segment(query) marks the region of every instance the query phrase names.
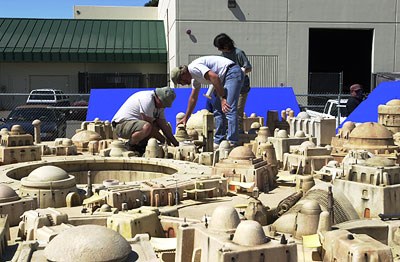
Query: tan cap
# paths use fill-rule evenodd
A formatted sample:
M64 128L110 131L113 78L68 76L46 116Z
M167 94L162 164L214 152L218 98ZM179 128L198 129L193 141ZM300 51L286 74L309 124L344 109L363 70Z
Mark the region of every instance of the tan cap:
M184 68L185 67L176 67L171 70L170 75L172 82L174 83L175 87L178 85L179 79L181 75Z
M176 96L174 89L169 87L160 87L162 88L157 88L155 89L155 93L157 96L161 101L164 107L171 107L174 100L175 100Z

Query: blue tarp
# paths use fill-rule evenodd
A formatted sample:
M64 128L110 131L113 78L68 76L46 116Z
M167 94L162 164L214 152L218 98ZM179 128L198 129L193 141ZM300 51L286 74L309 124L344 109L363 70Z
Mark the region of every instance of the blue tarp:
M279 112L290 107L295 113L296 116L300 111L295 95L291 87L277 87L275 88L252 88L248 96L245 110L246 114L256 113L257 115L266 117L268 110L276 110ZM110 121L119 108L129 96L136 92L151 89L147 88L121 89L92 89L91 92L86 121L93 121L96 117L103 121L108 120ZM175 133L175 118L178 112L186 112L186 109L189 96L191 92L191 88L177 88L175 89L177 96L172 107L165 110L166 119L172 124ZM203 95L208 90L202 87L194 113L202 109L206 108L206 99Z

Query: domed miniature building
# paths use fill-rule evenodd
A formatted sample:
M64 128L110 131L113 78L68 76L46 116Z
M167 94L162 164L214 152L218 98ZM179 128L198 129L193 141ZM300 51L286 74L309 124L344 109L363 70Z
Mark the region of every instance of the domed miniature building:
M230 152L229 157L229 159L240 160L247 160L256 158L254 154L250 148L248 147L242 146L240 146L235 148Z
M74 176L70 175L62 169L58 167L54 166L42 166L32 171L28 176L21 179L21 186L20 188L21 196L26 196L37 197L38 203L40 208L53 207L66 207L66 197L68 193L73 192L77 192L76 182Z
M0 212L8 215L8 222L10 226L14 226L18 225L21 219L20 218L25 211L36 208L36 200L30 197L22 197L24 198L19 197L17 193L10 187L2 184L0 187Z
M251 220L245 220L247 221L242 221L238 226L234 235L233 242L240 245L245 246L254 246L264 244L267 240L263 229L261 225L257 221Z
M98 133L94 131L88 130L82 130L74 135L71 139L73 143L77 148L78 150L83 151L87 151L88 149L88 145L90 141L98 141L102 139L101 135Z
M240 220L239 216L237 212L233 207L229 206L221 205L223 206L218 206L214 211L211 218L210 224L210 228L216 230L224 231L228 231L236 229L240 222Z
M10 134L13 135L25 134L25 132L21 125L14 125L11 127Z
M49 261L107 261L111 262L127 261L129 256L132 252L131 246L126 239L116 232L105 227L94 225L84 225L71 228L64 231L59 234L52 240L49 243L44 250L45 257Z
M124 152L127 152L127 149L125 147L124 142L123 142L119 140L114 140L110 145L110 150L109 155L112 157L122 157Z
M348 150L364 149L376 154L388 154L399 151L399 147L394 144L393 135L386 127L380 124L372 122L368 122L359 125L353 129L354 130L350 133L348 142L342 146Z
M356 126L354 122L348 121L344 123L342 127L342 129L352 131Z
M179 124L177 127L175 135L175 139L176 138L178 142L182 142L190 139L186 129L184 125L183 124Z
M253 122L252 124L251 122L250 128L253 129L260 129L261 125L259 122Z
M54 166L43 166L34 170L29 174L27 178L23 178L22 181L26 182L30 181L31 182L53 182L61 180L64 180L69 178L69 176L66 171L58 167Z
M16 192L10 187L6 185L0 185L0 203L2 203L19 200L20 198Z
M379 105L378 108L378 123L382 124L383 125L387 128L393 133L395 133L400 132L400 99L393 99L386 103L386 105Z
M288 138L288 134L286 130L279 130L277 133L276 137L279 138Z
M299 112L297 116L298 118L303 119L309 119L310 117L308 113L303 111L301 112Z
M299 151L302 152L306 151L309 148L315 148L316 146L313 142L309 141L304 141L304 143L303 141L299 147Z
M299 131L296 131L295 136L297 138L302 138L306 137L305 132L301 130L297 130Z

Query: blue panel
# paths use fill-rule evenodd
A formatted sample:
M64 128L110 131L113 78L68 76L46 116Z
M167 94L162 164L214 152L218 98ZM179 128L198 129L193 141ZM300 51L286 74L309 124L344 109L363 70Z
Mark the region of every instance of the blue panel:
M358 123L371 122L378 122L378 106L385 104L389 101L395 99L400 99L400 81L394 81L392 82L384 82L377 86L359 106L353 111L339 127L342 126L344 122L349 121Z
M276 110L279 112L289 107L294 110L296 116L300 111L295 95L291 87L280 87L278 88L252 88L248 96L245 110L246 114L256 113L257 115L266 117L268 110ZM110 121L119 108L129 96L138 91L149 90L148 88L120 89L92 89L91 91L86 121L93 121L96 117L103 121L108 120ZM165 113L166 117L173 127L175 133L175 116L180 112L186 112L187 102L192 89L190 88L178 88L175 89L177 96L172 108L166 108ZM202 88L200 92L199 99L193 113L206 107L206 99L203 95L207 90L206 88Z

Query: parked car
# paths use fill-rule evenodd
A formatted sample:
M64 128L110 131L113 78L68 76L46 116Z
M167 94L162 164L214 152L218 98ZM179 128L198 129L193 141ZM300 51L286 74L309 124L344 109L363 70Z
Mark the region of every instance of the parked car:
M66 119L64 113L50 106L42 105L23 105L15 108L11 111L6 119L0 119L5 123L0 127L2 128L6 127L9 131L13 125L21 125L25 132L34 135L34 129L32 123L34 120L39 119L41 122L41 139L44 141L54 140L56 138L64 138L66 135Z
M340 99L340 104L338 99L329 99L326 103L324 107L323 113L312 110L306 109L306 112L312 117L330 118L334 118L338 119L337 126L341 123L346 119L347 112L346 111L346 104L348 99Z
M70 105L70 101L68 96L63 93L63 91L54 89L36 89L31 91L27 99L26 104L42 104L56 106L68 106Z

